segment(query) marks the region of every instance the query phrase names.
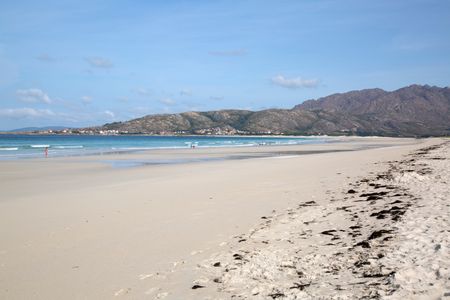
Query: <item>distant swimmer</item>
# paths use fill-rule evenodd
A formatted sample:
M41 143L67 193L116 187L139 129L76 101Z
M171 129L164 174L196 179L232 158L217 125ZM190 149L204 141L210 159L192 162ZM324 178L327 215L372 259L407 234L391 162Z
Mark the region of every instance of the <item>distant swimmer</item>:
M44 154L47 159L48 156L48 147L45 147L44 150Z

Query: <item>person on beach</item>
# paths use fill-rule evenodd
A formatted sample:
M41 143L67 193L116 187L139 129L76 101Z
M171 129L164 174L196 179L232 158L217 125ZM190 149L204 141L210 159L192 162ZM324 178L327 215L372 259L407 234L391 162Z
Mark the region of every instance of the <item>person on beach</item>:
M48 147L45 147L44 150L44 155L47 159L48 155Z

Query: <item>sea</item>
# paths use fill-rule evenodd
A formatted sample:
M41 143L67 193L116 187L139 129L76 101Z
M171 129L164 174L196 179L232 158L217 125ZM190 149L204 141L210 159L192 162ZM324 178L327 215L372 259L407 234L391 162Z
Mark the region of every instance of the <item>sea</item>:
M127 152L133 152L157 149L196 148L225 147L250 147L270 145L281 145L312 144L323 143L327 141L327 137L286 137L262 136L258 137L250 136L151 136L129 135L108 136L90 135L41 135L5 134L0 136L0 159L4 160L43 157L47 147L48 157L75 156Z

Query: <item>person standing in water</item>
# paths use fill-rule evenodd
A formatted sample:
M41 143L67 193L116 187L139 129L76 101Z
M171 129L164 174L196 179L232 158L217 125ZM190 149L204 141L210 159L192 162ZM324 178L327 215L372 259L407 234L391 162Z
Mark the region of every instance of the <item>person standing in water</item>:
M47 159L48 155L48 147L45 147L44 150L44 155Z

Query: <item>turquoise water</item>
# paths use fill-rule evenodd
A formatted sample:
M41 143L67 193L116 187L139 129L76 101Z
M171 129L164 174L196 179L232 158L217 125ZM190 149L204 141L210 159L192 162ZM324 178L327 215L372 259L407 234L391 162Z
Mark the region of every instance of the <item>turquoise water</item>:
M48 157L63 156L71 156L119 152L128 152L155 149L189 148L193 145L198 148L209 147L237 147L265 145L278 145L316 143L321 143L325 142L325 138L291 137L249 137L227 136L95 136L53 135L0 135L0 159L13 159L43 157L45 148L48 147Z

